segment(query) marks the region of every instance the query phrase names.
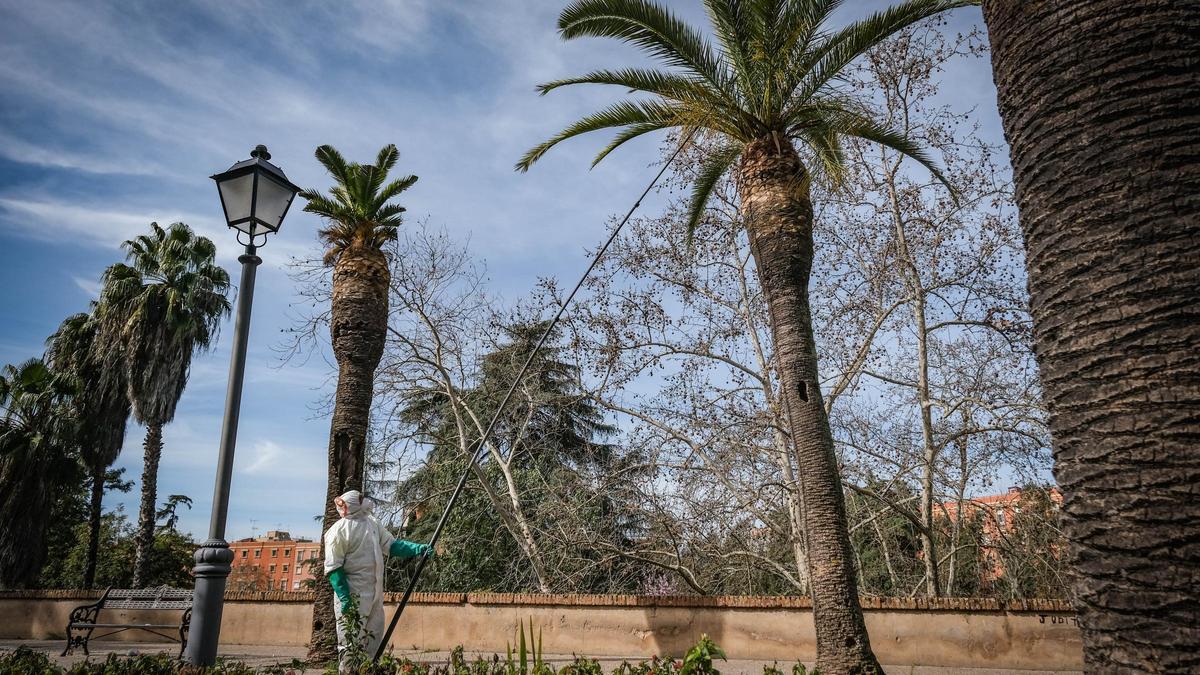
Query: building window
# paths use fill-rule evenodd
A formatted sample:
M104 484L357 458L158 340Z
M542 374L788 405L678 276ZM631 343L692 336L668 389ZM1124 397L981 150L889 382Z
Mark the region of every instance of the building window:
M244 560L246 558L248 554L248 550L244 549L241 552L241 556Z
M282 572L286 574L289 570L289 565L285 563L282 567Z
M291 549L285 548L284 551L284 557L290 557Z
M276 569L276 565L272 563L269 567L269 572L273 575Z
M278 549L272 549L271 554L272 557L278 557Z
M256 549L255 552L255 556L254 556L256 559L261 558L262 549Z
M299 562L304 560L304 551L302 550L297 550L296 553L296 560Z
M301 587L301 582L296 580L293 584L293 590L299 590Z
M287 591L287 582L288 581L284 580L280 582L280 590L283 591Z

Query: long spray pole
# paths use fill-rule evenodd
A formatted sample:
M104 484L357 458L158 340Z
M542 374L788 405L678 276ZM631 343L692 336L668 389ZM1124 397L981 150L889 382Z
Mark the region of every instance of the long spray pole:
M463 490L472 470L485 450L488 441L516 390L539 352L580 289L633 214L640 206L643 199L648 195L695 133L695 128L689 132L618 224L596 254L576 285L565 299L528 356L477 443L470 460L460 477L450 498L436 526L429 543L430 549L435 546L447 522L448 518ZM411 597L430 556L428 550L419 558L416 568L373 658L376 662L385 650L392 634Z

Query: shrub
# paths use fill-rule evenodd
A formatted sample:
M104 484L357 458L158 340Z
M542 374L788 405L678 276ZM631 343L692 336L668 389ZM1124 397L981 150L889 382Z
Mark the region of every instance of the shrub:
M0 653L0 673L16 675L48 675L60 673L62 671L54 665L46 654L32 650L22 645L14 651L7 653Z

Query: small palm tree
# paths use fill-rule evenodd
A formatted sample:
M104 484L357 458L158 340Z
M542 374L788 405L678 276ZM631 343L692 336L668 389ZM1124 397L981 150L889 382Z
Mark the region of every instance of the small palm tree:
M122 451L130 408L123 366L120 359L107 352L113 345L103 345L99 340L100 325L94 314L80 313L68 317L48 340L46 361L55 371L73 379L80 388L71 401L75 417L88 423L80 425L75 436L75 441L80 457L88 471L91 482L91 493L89 517L89 538L83 585L90 589L94 584L97 561L106 473Z
M323 532L339 519L332 499L350 489L361 489L365 464L365 451L375 372L385 347L390 273L383 245L396 239L404 208L391 202L418 180L412 175L389 181L388 176L400 157L394 144L381 148L374 164L348 163L335 148L325 144L316 150L316 157L336 182L327 196L314 188L299 193L308 202L304 211L320 216L327 224L318 234L326 248L324 262L333 267L332 300L330 327L333 351L339 367L328 451L328 477ZM331 588L317 583L310 656L321 659L333 658L336 647Z
M694 181L686 229L690 232L703 217L709 197L720 180L732 170L740 195L740 208L771 319L777 369L795 451L801 466L819 666L826 673L879 672L859 607L841 483L828 420L822 400L808 294L813 255L811 186L813 179L839 180L845 173L841 138L856 137L891 147L938 173L920 146L874 119L865 105L837 86L841 73L855 59L907 26L949 9L978 3L974 0L909 0L837 31L824 27L838 0L704 0L704 5L721 48L715 50L703 35L651 0L576 0L561 13L558 24L562 38L607 37L634 44L664 68L604 70L541 85L541 93L576 84L615 85L650 97L624 100L581 119L527 153L516 166L524 171L559 142L593 131L616 128L617 135L595 158L594 164L627 141L661 129L679 129L687 139L699 131L713 143Z
M37 581L46 556L45 533L52 503L59 491L70 479L78 477L78 460L70 451L75 423L69 404L74 387L70 379L53 372L42 360L32 359L17 366L6 365L0 373L0 588L17 588L30 586Z
M146 427L141 502L137 529L134 587L141 587L146 581L155 525L158 464L162 453L162 427L173 419L188 378L193 353L210 349L216 338L220 320L230 312L228 274L215 263L216 248L209 239L195 235L185 223L175 223L165 230L156 223L151 223L152 233L124 242L128 264L120 263L110 266L104 273L102 294L98 312L105 352L123 371L128 399L135 419Z

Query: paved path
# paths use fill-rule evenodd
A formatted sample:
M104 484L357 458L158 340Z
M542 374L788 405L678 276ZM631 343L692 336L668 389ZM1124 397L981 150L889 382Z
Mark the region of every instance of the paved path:
M94 661L104 661L111 653L126 656L140 654L164 653L177 654L177 646L165 643L143 643L97 640L90 644L91 657L84 656L80 650L69 656L60 656L65 641L5 640L0 638L0 653L24 646L49 654L54 662L65 668L89 658ZM307 650L303 647L254 645L222 645L220 656L258 667L285 664L304 659ZM1075 675L1076 671L1006 670L975 668L959 669L913 666L884 666L889 675ZM762 675L764 666L775 663L770 661L736 660L716 664L723 675ZM445 663L449 657L449 652L427 652L404 650L395 653L420 662ZM635 664L641 657L596 657L606 672L610 672L626 660ZM544 658L552 664L563 665L575 659L573 655L548 655ZM490 659L493 655L467 652L468 661L479 656ZM791 674L791 664L779 663L778 667L787 675ZM322 672L320 668L298 669L296 674Z

